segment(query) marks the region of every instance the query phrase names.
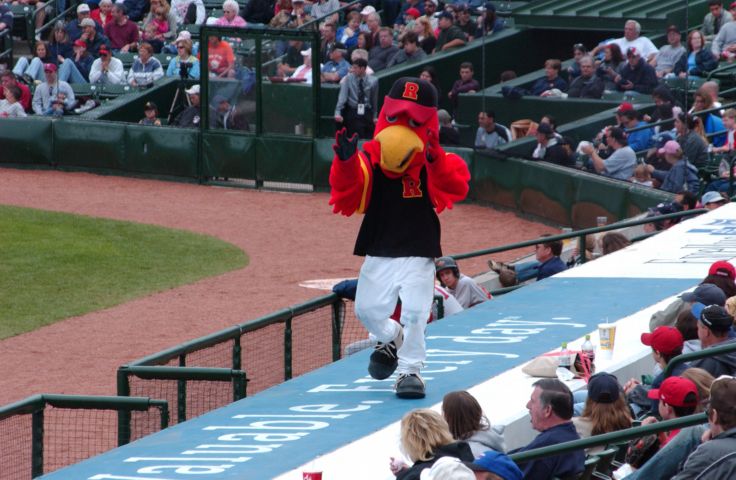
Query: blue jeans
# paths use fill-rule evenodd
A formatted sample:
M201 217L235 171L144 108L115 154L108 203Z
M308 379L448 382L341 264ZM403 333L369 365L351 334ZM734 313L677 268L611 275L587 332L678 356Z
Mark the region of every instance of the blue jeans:
M15 67L12 70L15 75L21 76L25 74L29 75L32 79L41 81L41 82L45 81L45 77L43 69L43 62L37 57L31 58L30 63L27 57L22 57L17 60Z
M672 478L677 472L680 466L687 458L701 443L701 437L708 425L704 424L685 428L682 430L650 459L647 462L644 466L625 478L627 480L649 479Z
M61 80L71 84L83 84L90 83L83 76L79 71L73 61L69 59L65 59L63 63L59 66L58 77Z
M527 262L521 263L514 265L518 283L522 283L528 280L533 279L537 277L538 273L541 263L537 261Z

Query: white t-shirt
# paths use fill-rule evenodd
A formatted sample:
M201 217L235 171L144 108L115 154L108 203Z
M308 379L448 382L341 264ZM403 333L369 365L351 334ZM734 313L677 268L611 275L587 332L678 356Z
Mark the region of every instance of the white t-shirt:
M628 48L635 47L640 53L643 59L648 59L650 55L658 53L658 50L651 40L644 36L640 36L632 41L628 40L624 37L612 40L609 44L614 43L620 47L622 53L625 58Z

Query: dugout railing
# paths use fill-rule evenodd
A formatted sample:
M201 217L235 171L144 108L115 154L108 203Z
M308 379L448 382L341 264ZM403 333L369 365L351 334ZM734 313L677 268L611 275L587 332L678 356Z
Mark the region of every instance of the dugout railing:
M32 396L18 402L0 407L0 477L4 480L16 480L33 478L128 443L130 438L130 424L118 422L118 414L135 412L142 417L146 416L155 431L167 428L169 423L168 403L164 400L139 397L85 396L44 394Z
M723 354L731 353L736 351L736 343L727 343L727 344L715 346L698 351L686 353L677 356L670 360L663 372L664 378L671 376L675 368L679 365L704 358L717 356Z
M699 425L708 422L706 413L698 413L688 416L654 423L647 425L637 426L623 430L597 435L582 439L512 454L509 457L518 464L546 457L597 447L604 447L607 458L605 462L601 462L595 467L595 472L585 472L576 478L592 478L611 479L611 469L617 466L613 459L623 457L622 450L627 442L648 435ZM603 456L603 453L597 453L592 456ZM592 476L583 477L587 474L592 474Z

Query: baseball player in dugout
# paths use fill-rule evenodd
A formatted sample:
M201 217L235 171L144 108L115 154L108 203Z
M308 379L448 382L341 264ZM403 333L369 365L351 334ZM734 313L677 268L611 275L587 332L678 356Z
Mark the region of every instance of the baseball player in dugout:
M444 151L439 144L439 124L437 114L437 91L431 83L415 78L404 78L397 80L386 97L377 119L374 136L358 151L358 135L349 136L344 128L337 132L330 178L332 211L348 216L354 213L364 214L353 253L366 258L360 271L355 303L355 314L378 342L371 356L368 371L373 378L381 380L388 378L396 372L395 393L399 398L424 398L426 386L420 375L426 356L424 332L433 299L435 272L434 258L441 257L441 229L437 214L466 197L470 176L466 163L458 156ZM402 305L400 324L389 319L399 299Z

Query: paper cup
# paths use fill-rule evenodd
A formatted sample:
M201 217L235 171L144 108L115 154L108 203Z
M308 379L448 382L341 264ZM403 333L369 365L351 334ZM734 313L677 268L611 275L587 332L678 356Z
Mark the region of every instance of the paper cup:
M601 227L607 225L608 221L608 218L605 216L599 216L597 217L596 218L596 223L597 227Z
M322 480L322 472L305 472L307 471L303 472L303 480Z
M615 343L616 325L608 323L603 323L598 325L599 333L599 351L605 357L612 358Z

